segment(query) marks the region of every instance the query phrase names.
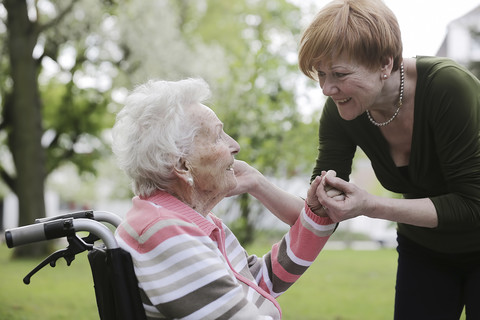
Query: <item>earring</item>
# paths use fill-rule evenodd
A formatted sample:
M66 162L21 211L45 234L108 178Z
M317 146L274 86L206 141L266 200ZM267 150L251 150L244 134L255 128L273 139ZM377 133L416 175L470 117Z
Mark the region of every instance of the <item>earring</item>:
M383 76L383 80L384 78L385 80L388 78L387 74L384 74Z
M193 186L194 182L193 178L191 177L190 176L187 180L188 184L191 186Z

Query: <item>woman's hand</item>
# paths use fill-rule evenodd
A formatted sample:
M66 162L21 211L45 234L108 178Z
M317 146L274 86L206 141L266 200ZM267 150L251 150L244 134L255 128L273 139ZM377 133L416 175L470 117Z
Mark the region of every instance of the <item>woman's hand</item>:
M409 224L421 227L433 228L438 226L438 216L435 207L429 198L413 199L398 199L386 198L373 195L353 184L345 181L332 175L325 175L321 183L317 188L315 194L331 220L337 223L346 220L362 215L371 218L382 219L395 222ZM331 197L328 191L328 187L332 187L345 195L342 201L339 197Z
M336 177L336 176L332 174L330 175L324 175L320 184L316 190L316 196L330 218L335 222L339 222L359 216L368 211L370 195L365 191L353 184ZM327 192L329 187L341 193L341 196L331 197L331 193Z
M233 196L245 193L251 193L252 189L257 187L258 183L258 179L262 176L260 172L245 162L240 160L235 160L233 168L235 176L237 180L237 186L227 194L227 197Z
M322 171L321 176L317 176L312 183L307 193L307 198L306 200L307 204L313 212L319 216L325 217L329 215L328 214L325 209L325 208L319 200L319 198L317 195L317 189L322 188L326 196L337 201L343 201L345 197L342 191L336 189L329 185L324 183L326 175L336 177L336 172L332 170L327 171L329 172Z
M226 195L231 196L248 193L261 202L265 207L282 221L291 226L296 222L301 211L305 204L303 199L290 193L285 191L269 181L257 170L243 161L235 160L234 165L234 170L237 181L237 186Z

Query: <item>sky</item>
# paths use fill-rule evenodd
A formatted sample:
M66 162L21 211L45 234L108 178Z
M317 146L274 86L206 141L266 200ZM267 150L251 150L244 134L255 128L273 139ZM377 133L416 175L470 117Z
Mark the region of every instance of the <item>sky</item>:
M404 46L404 57L411 57L417 55L435 55L442 43L447 31L447 27L449 23L464 15L480 5L480 0L383 0L387 5L397 16L402 34L402 38Z

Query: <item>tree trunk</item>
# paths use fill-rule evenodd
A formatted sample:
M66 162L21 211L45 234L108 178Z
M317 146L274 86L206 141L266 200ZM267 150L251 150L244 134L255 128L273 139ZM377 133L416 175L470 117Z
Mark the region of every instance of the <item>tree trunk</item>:
M18 198L19 208L19 226L33 223L35 219L45 216L44 186L45 176L45 152L41 144L41 138L43 133L41 107L38 84L37 64L32 55L37 41L37 24L29 20L26 0L4 0L8 15L7 23L9 52L11 73L13 84L11 96L6 105L8 117L9 136L8 141L16 169L16 175L14 183L14 191ZM45 243L41 244L16 248L14 256L35 256L45 254L47 247Z
M239 241L244 246L252 243L254 239L255 226L254 226L250 216L251 210L251 200L248 194L241 194L240 197L240 204L241 216L240 218L243 224L242 237Z

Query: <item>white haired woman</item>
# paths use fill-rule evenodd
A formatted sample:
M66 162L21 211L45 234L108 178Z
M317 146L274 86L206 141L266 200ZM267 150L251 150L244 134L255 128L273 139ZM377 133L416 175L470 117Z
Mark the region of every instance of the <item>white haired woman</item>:
M314 212L324 212L314 194L321 178L313 182L305 202L269 183L264 176L244 162L233 160L241 146L223 130L223 125L212 110L203 104L210 94L209 86L202 79L188 79L175 82L163 81L151 81L135 89L129 96L124 107L119 113L113 129L113 149L121 167L132 180L134 193L133 204L124 221L117 229L116 236L120 246L131 253L146 313L148 318L217 319L281 319L281 310L275 299L294 283L318 255L336 226L327 216L319 216ZM226 225L210 211L227 195L246 192L276 194L274 203L265 203L267 207L283 207L278 211L281 219L291 225L289 232L262 258L249 256Z

